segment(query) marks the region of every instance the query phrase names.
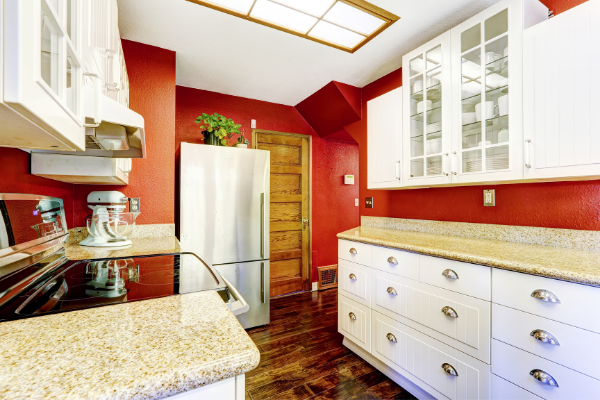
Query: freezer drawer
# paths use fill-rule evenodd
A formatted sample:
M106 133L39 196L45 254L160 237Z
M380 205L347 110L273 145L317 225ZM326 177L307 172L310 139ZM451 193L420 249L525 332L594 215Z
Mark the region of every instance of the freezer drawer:
M214 266L239 292L249 305L249 311L236 316L245 329L268 324L270 323L270 262L267 260L243 263L216 265Z

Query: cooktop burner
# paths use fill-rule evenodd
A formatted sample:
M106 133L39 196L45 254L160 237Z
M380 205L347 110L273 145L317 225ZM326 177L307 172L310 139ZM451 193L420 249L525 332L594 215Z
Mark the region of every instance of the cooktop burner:
M192 253L158 255L141 257L72 261L65 259L51 273L27 286L24 290L0 308L0 321L29 317L53 313L161 297L206 290L218 290L226 301L228 295L222 278ZM1 294L9 292L15 285L16 278L0 280L0 301L3 300ZM19 280L27 275L21 270ZM30 271L37 271L34 265Z

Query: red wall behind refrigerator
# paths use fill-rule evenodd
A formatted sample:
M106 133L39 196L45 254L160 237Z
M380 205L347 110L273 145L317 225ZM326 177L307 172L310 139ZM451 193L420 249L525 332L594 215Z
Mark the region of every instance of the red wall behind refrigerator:
M176 126L176 148L181 142L202 143L202 137L199 127L195 122L196 117L204 112L210 114L217 112L241 124L249 140L251 135L250 120L256 118L258 129L311 135L313 139L312 155L313 159L312 182L313 188L312 195L313 281L317 280L316 267L337 264L337 233L359 225L358 207L354 206L354 199L358 197L358 185L351 186L343 184L343 175L348 174L358 175L358 148L357 144L334 140L321 139L293 107L201 90L177 86Z

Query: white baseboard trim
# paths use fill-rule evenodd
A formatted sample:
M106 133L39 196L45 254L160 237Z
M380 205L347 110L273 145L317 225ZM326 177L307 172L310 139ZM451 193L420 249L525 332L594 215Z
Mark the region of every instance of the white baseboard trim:
M345 337L342 344L351 350L374 367L420 400L435 400L436 398L390 367Z
M318 282L312 282L312 290L313 292L318 290Z

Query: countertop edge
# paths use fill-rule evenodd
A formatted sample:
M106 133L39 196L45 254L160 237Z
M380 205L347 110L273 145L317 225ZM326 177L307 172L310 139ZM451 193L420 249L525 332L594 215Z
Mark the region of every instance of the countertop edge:
M571 275L561 274L560 271L553 268L549 268L542 264L530 263L525 264L505 261L497 258L480 257L469 253L464 253L460 251L451 251L438 249L426 246L408 245L399 242L380 240L358 237L343 232L336 235L340 239L403 250L420 254L443 258L451 260L487 266L495 268L565 281L573 283L591 286L600 287L600 280L595 276L591 276L584 273L578 273L576 277ZM532 269L538 270L534 273Z

